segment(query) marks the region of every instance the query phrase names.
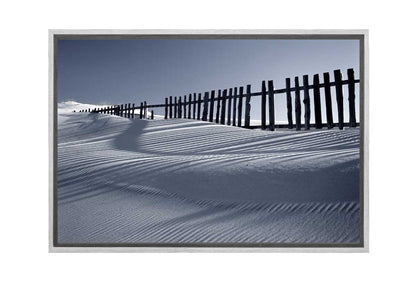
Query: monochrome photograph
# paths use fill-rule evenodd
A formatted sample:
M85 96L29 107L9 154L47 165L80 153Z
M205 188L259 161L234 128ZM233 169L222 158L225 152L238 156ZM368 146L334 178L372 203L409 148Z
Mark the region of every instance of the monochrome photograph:
M51 191L52 247L112 247L281 248L363 248L365 235L364 148L365 102L365 34L343 32L334 34L322 33L301 34L243 33L218 34L201 31L193 33L163 34L52 34L53 77L53 179Z

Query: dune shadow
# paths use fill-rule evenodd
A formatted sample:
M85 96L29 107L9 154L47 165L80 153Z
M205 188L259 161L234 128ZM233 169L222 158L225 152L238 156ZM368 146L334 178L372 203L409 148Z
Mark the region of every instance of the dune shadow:
M140 142L140 137L143 133L144 128L146 127L148 122L144 120L134 119L130 119L131 123L127 130L124 131L115 137L113 144L116 149L130 151L135 152L139 152Z

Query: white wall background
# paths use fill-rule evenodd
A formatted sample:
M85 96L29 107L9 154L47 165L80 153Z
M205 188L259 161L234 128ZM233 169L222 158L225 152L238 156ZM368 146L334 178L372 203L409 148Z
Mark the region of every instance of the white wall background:
M0 240L2 244L0 254L2 258L0 280L214 280L365 280L381 278L400 280L415 280L414 262L416 229L415 218L416 185L414 176L415 164L414 107L416 100L413 88L415 58L414 11L410 1L379 1L371 5L367 2L354 0L341 2L327 1L218 1L109 1L73 1L64 3L56 1L15 1L2 4L1 26L2 32L0 59L1 78L0 87L2 112L0 212L1 216ZM370 254L140 254L48 254L48 29L82 29L193 28L222 29L226 28L245 29L330 29L345 28L370 29ZM20 105L26 108L20 112L15 108Z

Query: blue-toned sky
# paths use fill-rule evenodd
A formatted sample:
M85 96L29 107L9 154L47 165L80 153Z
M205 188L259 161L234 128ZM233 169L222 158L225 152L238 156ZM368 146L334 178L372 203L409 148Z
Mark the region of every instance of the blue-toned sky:
M251 84L253 92L260 90L262 80L274 80L275 88L285 88L285 78L299 76L302 86L302 75L309 74L311 84L313 74L319 73L322 82L322 73L328 71L333 81L333 69L341 69L345 78L347 68L355 68L356 77L359 77L359 40L180 40L163 39L153 40L143 40L58 40L58 102L73 100L83 103L98 104L140 103L145 100L151 104L164 103L164 98L171 95L175 96L221 89ZM282 94L276 98L276 120L285 120L286 101ZM260 119L260 101L256 96L253 100L252 118ZM338 120L334 110L334 121ZM357 106L358 104L358 86L357 88Z

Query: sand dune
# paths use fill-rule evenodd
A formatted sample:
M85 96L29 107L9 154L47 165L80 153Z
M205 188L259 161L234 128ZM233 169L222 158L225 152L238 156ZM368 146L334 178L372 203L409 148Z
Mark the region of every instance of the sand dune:
M245 129L186 119L156 120L134 120L113 116L89 113L59 113L58 122L58 242L63 243L230 243L346 243L359 241L359 129L295 131L284 129L273 132Z

